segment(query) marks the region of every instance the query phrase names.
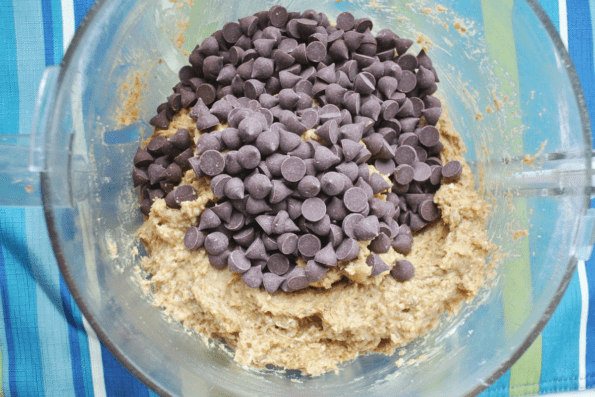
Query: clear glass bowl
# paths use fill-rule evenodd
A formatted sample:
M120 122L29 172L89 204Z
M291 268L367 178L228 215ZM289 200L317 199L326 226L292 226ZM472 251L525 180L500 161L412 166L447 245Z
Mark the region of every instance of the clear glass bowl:
M506 371L540 333L563 295L578 261L589 258L593 232L593 214L588 210L592 183L590 130L585 104L574 68L550 22L535 1L445 0L443 10L424 0L407 3L378 0L308 0L300 1L196 0L191 10L187 1L98 0L83 22L61 66L47 71L40 94L28 170L40 177L43 203L54 250L66 281L76 301L103 343L135 376L160 394L177 396L268 395L298 396L391 395L432 396L477 394ZM226 22L274 5L281 4L292 10L314 9L335 18L342 10L372 19L376 29L391 28L402 36L415 37L416 32L422 33L413 50L430 41L430 53L442 81L439 92L468 148L466 157L476 176L477 187L494 207L487 230L491 239L507 256L494 256L493 276L475 300L463 306L457 314L446 316L436 329L416 340L394 356L366 355L340 366L340 371L317 377L300 376L297 372L258 371L239 366L224 349L208 347L199 336L185 332L180 324L169 321L140 291L134 269L144 251L135 234L142 221L130 179L131 160L140 141L152 134L148 121L176 81L178 69L187 62L178 45L187 51ZM123 86L137 71L143 84L139 121L125 127L118 126ZM182 42L179 33L189 15L189 23ZM401 357L405 363L399 368L395 362ZM528 237L515 232L528 229ZM16 150L8 157L24 154Z

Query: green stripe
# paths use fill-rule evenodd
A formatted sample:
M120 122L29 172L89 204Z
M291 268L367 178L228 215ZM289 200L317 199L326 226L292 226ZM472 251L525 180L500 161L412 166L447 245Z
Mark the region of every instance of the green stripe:
M503 83L496 94L507 95L513 100L514 108L520 109L519 77L512 20L512 12L514 0L482 0L485 36L491 57L498 62L499 67L495 67L495 74L501 82L514 82L514 85ZM522 238L515 247L515 252L520 255L513 260L508 259L504 265L503 300L504 319L508 336L514 334L527 318L532 309L531 293L532 289L529 250L529 243L527 238ZM542 339L541 335L513 366L510 372L510 396L539 393L539 384L541 372L542 348ZM529 224L526 203L526 199L517 199L513 216L517 221L514 228L529 230ZM511 155L524 153L522 134L511 134ZM521 120L514 117L507 111L506 115L508 128L521 127Z

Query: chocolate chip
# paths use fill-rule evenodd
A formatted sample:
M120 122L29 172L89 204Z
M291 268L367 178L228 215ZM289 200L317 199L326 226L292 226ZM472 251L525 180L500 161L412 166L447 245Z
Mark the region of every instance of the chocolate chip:
M294 233L284 233L277 238L277 242L279 249L283 254L288 255L292 254L297 248L298 236Z
M322 280L328 271L328 268L320 265L313 260L308 261L304 270L306 274L307 279L309 283L314 283Z
M290 271L286 276L286 280L282 285L282 289L287 292L299 290L308 287L309 283L305 270L299 267L296 267Z
M268 260L269 256L266 251L266 248L261 238L256 237L249 246L246 252L246 257L252 260L259 260L264 261Z
M373 252L378 253L384 253L388 252L391 247L391 239L384 233L380 233L379 236L374 239L370 244L368 248Z
M432 172L430 166L425 163L420 162L416 162L413 166L414 171L413 180L417 182L425 182L429 180L432 174Z
M395 172L396 167L394 161L391 159L376 159L375 163L375 168L381 173L387 175L389 175Z
M287 257L282 254L278 253L271 255L267 262L267 267L269 271L277 275L282 275L286 273L289 269L290 263Z
M442 176L449 181L449 182L457 179L461 176L462 172L462 166L460 162L455 160L453 160L444 165L442 169Z
M309 198L317 196L321 189L321 184L319 180L315 177L311 175L305 175L300 181L298 185L297 190L301 196L305 198Z
M205 240L205 236L203 232L199 231L198 227L192 226L186 230L184 238L184 246L189 250L195 250L199 248L203 245Z
M348 238L343 240L339 246L336 251L336 256L339 261L350 261L354 259L358 256L360 249L358 245L357 241L352 238Z
M419 231L427 225L427 222L422 219L418 214L412 213L410 215L410 219L409 224L413 232Z
M229 255L228 262L229 270L236 273L244 273L251 268L251 264L250 260L246 258L245 254L240 250L235 250Z
M346 208L352 212L359 212L364 210L367 203L367 196L364 190L358 187L353 187L346 191L344 195L344 203Z
M266 55L260 55L264 56L255 60L253 67L251 78L253 79L266 80L270 78L274 74L275 63L273 59L263 58ZM267 42L273 41L274 45L274 40L267 40Z
M244 90L245 96L251 99L256 99L265 92L265 83L255 79L249 79L244 84Z
M420 143L426 147L431 147L437 144L440 138L440 134L438 130L433 126L429 125L424 127L419 131L418 135Z
M432 165L431 167L430 165L431 171L431 175L429 180L432 185L436 185L440 184L442 175L442 167L437 165Z
M343 103L344 96L347 91L347 89L335 83L332 83L325 87L325 96L327 104L331 104L339 106Z
M374 195L374 193L371 186L360 176L357 181L355 185L355 186L363 189L366 194L368 198L368 200L372 199ZM367 175L369 181L369 173ZM366 169L366 172L368 172L368 170ZM367 168L367 164L366 163L366 167Z
M324 139L327 143L334 144L338 142L339 136L338 123L334 120L328 120L319 128L314 132L319 136Z
M330 196L334 196L339 194L343 191L344 183L343 177L339 173L333 172L326 172L321 179L321 190L326 194Z
M219 269L223 269L227 266L230 253L229 250L225 250L224 252L218 255L213 255L209 254L208 256L209 262L213 267Z
M136 187L143 185L149 182L149 176L146 171L143 170L138 168L134 168L133 171L132 177L133 181L133 186ZM157 171L152 171L155 172L159 172ZM161 176L157 177L159 179L160 177Z
M415 272L415 268L409 261L405 260L398 260L395 265L390 272L393 277L398 281L402 282L406 281L410 279L414 276Z
M328 243L323 249L318 251L314 256L314 260L318 263L328 267L337 267L337 255L331 243Z
M416 87L417 81L415 75L411 71L407 70L403 70L402 74L402 78L399 81L398 89L400 92L407 93L411 91Z
M253 266L242 274L242 280L248 287L253 288L260 288L263 282L263 275L262 270L260 266ZM231 271L231 265L230 268Z
M364 124L360 123L352 124L342 126L339 130L342 139L346 139L354 141L354 142L358 142L362 139L364 131ZM361 148L360 151L361 153Z
M244 227L245 223L245 219L244 215L240 212L234 211L231 216L230 221L225 224L225 228L230 231L237 231Z
M394 173L395 178L396 182L402 185L405 185L410 183L413 179L414 174L414 170L412 166L407 164L400 164L396 169Z
M292 151L288 153L291 157L292 156L298 157L304 160L307 159L312 158L313 154L313 152L312 147L304 142L300 142L298 146Z
M314 41L307 46L306 50L306 54L309 61L317 63L323 61L327 54L326 44L316 41Z
M355 230L356 224L365 219L365 217L358 213L352 213L343 218L342 227L344 234L351 238L355 238Z
M213 255L218 255L223 253L227 248L229 244L229 241L226 235L220 232L213 233L209 233L205 238L204 245L206 250L208 254Z
M379 222L377 217L373 216L368 216L356 224L354 229L355 237L360 240L371 240L379 235Z
M375 86L376 82L373 76L368 73L363 72L358 74L355 78L354 85L354 90L358 93L362 95L369 95L375 90Z
M239 164L245 169L250 170L256 168L259 164L261 160L261 155L259 150L255 146L249 145L243 145L238 151L237 159Z
M431 108L422 110L422 113L428 124L434 126L438 123L440 117L442 112L442 108L438 107L433 107L435 108Z
M221 224L221 219L210 209L205 209L201 215L200 222L199 227L198 225L198 230L202 231L203 230L215 228Z
M225 165L225 161L223 155L219 151L215 150L208 150L204 152L200 158L200 167L201 171L210 176L214 176L219 174L223 172Z
M370 177L370 181L369 183L375 195L385 190L390 189L391 186L389 184L381 175L375 172Z
M410 235L398 234L394 239L391 244L392 248L397 252L401 254L406 255L410 252L412 243L412 238Z
M290 156L284 160L281 166L281 174L287 181L292 182L297 182L301 180L304 176L306 172L306 166L303 160L297 157Z
M216 215L224 222L229 223L231 219L233 208L230 202L228 201L225 202L217 205L211 208L211 211Z
M245 179L245 187L248 192L252 198L260 200L266 198L269 194L272 188L272 184L270 180L267 176L260 174L256 174L249 177Z
M298 249L301 254L306 257L314 257L317 252L321 249L321 244L320 239L316 236L312 234L306 234L299 237L298 242Z
M263 276L263 285L268 293L272 293L276 292L281 285L285 280L285 278L273 273L265 273Z
M366 264L371 267L372 267L372 271L370 275L372 277L376 276L386 271L390 270L390 268L379 256L374 253L371 253L366 260Z
M289 89L294 87L298 82L302 80L303 79L299 76L287 71L281 71L279 74L279 78L281 85L282 89Z
M274 203L278 203L284 200L294 192L279 180L272 180L272 187L271 191L269 195L269 201L274 204Z
M302 207L302 213L305 219L311 222L316 222L322 219L326 213L326 207L325 203L321 199L317 197L312 197L314 198L309 198L303 202Z
M395 155L395 162L399 165L405 164L412 165L414 164L417 157L416 151L412 146L404 145L397 148Z

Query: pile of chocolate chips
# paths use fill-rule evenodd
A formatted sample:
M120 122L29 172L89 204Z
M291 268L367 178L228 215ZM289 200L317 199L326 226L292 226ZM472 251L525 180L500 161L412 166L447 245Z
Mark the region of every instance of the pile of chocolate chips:
M133 181L142 190L141 211L148 216L154 198L164 198L169 208L180 208L180 202L197 199L197 193L191 185L179 185L184 171L192 169L197 178L210 176L212 192L221 200L203 212L197 225L188 229L183 240L187 249L205 248L212 266L240 273L245 284L254 288L264 287L268 292L300 290L322 279L330 267L359 256L358 241L371 241L367 264L372 267L371 277L391 269L378 255L392 248L405 255L410 252L413 235L441 215L432 198L442 181L455 181L462 173L462 165L455 160L443 166L438 156L443 146L436 125L442 112L440 100L431 96L437 89L438 78L429 56L422 50L417 56L405 53L413 42L385 29L372 36L372 22L345 12L338 16L336 26L331 26L326 15L309 10L301 14L278 6L227 24L195 48L189 58L191 66L184 66L179 72L180 81L166 103L159 106L151 125L165 130L176 113L187 107L202 133L195 147L190 133L183 128L170 138L156 137L143 149L139 148L134 160ZM413 277L415 268L408 260L399 260L390 272L400 282ZM301 135L312 128L322 140L302 140ZM297 256L306 260L305 269L295 264ZM230 126L222 131L213 128L225 122ZM386 202L375 196L380 193L387 194ZM370 174L369 165L379 170Z

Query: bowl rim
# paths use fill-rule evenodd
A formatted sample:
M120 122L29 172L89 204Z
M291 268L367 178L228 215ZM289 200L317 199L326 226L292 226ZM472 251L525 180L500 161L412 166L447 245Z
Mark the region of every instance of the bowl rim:
M109 336L103 327L94 319L90 310L77 286L67 263L61 247L57 225L52 208L51 185L49 175L43 171L40 176L42 199L44 214L51 244L62 275L70 291L82 314L88 322L100 341L129 372L148 387L161 396L174 396L154 381L136 366ZM578 74L568 51L551 20L537 0L524 0L539 19L553 43L556 51L561 58L572 87L580 113L580 120L584 139L587 144L584 149L590 154L586 158L591 158L592 137L587 105ZM517 349L483 382L467 393L465 397L476 396L490 386L512 367L515 362L521 357L541 333L558 306L574 274L578 261L576 257L572 256L562 279L543 315ZM60 64L60 75L58 79L58 86L63 79L86 33L96 16L101 13L108 3L115 0L96 0L82 20ZM590 178L593 173L589 162L585 170ZM584 198L587 202L585 209L589 207L588 198Z

